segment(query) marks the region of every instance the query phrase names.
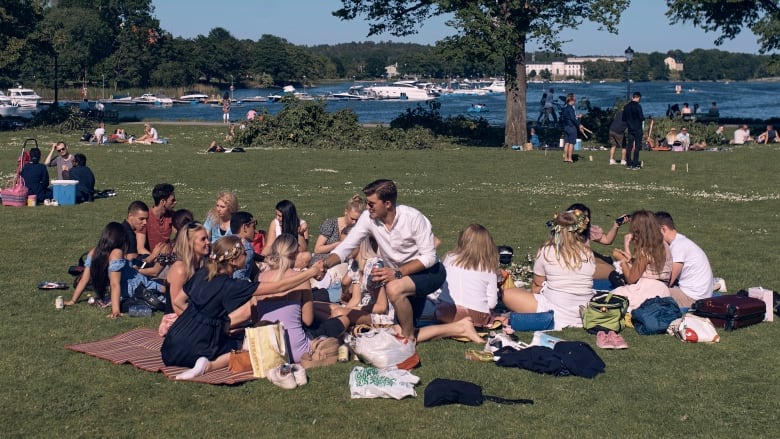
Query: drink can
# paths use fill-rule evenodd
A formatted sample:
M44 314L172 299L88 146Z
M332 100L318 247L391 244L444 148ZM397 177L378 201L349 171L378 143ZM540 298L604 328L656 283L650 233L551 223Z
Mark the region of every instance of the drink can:
M55 300L55 308L58 309L63 309L64 307L64 300L62 296L57 296L57 298Z
M341 344L338 349L338 361L341 362L348 362L349 358L349 350L346 344Z

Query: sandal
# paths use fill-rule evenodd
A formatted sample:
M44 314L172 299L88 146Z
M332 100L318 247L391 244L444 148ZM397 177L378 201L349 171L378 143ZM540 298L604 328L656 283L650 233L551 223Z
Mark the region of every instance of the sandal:
M492 353L483 351L479 351L474 349L466 349L464 357L469 360L485 362L490 362L494 361L494 357Z

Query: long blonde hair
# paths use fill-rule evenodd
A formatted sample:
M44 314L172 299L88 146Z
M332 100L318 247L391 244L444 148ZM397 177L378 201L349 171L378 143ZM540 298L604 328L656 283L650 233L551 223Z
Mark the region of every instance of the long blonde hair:
M217 196L215 206L210 209L207 216L213 222L217 224L221 223L221 219L218 214L216 210L216 202L223 201L226 205L228 213L228 217L238 210L238 203L237 198L232 192L228 191L220 191Z
M584 211L576 209L559 214L556 214L548 224L551 230L550 236L540 249L539 254L547 247L551 247L555 250L556 259L561 262L566 268L573 271L581 268L582 264L593 259L593 253L591 249L582 239L582 235L585 231L589 223L589 219Z
M191 222L181 228L177 234L173 252L176 256L178 261L183 262L186 268L186 280L190 279L198 269L204 265L204 259L194 253L193 249L197 232L202 231L207 233L206 229L199 223Z
M211 252L205 264L208 271L207 281L210 281L219 274L222 273L232 276L234 269L230 262L245 253L245 249L241 239L237 236L232 235L220 238L216 242L212 244Z
M470 224L458 236L457 246L447 256L454 256L454 265L464 269L477 271L492 272L496 271L499 265L499 261L497 248L490 232L483 226L479 224Z
M270 253L265 260L271 269L278 270L276 274L276 280L283 278L286 272L294 267L296 256L298 252L298 241L296 236L287 233L283 233L276 237L271 247Z

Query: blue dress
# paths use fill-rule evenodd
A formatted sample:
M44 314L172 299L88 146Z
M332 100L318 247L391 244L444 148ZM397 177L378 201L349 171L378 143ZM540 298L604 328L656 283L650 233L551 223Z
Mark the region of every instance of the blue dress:
M208 270L202 267L183 287L189 299L187 308L176 320L167 333L161 348L162 360L168 366L176 366L193 367L200 356L212 360L235 349L240 349L243 342L241 338L232 338L229 334L229 314L247 302L257 289L258 283L235 279L221 274L214 277L211 281L207 281Z

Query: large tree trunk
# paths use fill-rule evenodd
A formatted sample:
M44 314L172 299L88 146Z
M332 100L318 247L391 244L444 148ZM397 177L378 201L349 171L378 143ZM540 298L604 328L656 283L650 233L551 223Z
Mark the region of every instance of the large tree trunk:
M525 42L524 40L517 43L514 55L505 57L506 105L505 136L505 146L510 147L514 145L522 146L527 140L526 119L527 121L526 96L525 48Z

